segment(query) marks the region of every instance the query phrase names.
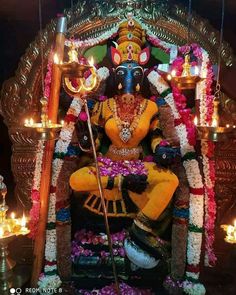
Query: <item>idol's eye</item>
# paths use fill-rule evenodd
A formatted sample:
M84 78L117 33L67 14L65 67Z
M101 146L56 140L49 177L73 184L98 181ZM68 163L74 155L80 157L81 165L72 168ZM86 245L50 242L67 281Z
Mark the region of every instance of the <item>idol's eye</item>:
M133 73L134 78L135 77L139 77L142 76L142 72L139 70L135 70Z
M119 76L121 76L125 75L125 71L121 69L120 69L115 73Z

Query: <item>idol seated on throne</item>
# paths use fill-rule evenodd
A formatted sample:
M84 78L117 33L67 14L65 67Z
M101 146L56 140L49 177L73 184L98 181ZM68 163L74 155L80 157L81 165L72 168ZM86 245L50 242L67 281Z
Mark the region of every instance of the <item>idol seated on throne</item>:
M138 210L130 230L130 238L126 248L127 252L132 252L132 248L135 244L155 257L168 258L168 252L164 243L158 238L154 229L156 223L169 204L178 185L178 177L168 168L178 153L178 149L170 146L163 136L158 119L158 108L157 103L143 96L144 65L149 61L149 47L142 49L145 43L145 35L140 25L132 19L121 24L119 29L118 48L111 47L112 62L115 66L115 82L113 86L116 90L116 95L94 105L91 118L95 131L96 146L98 153L104 132L110 140L110 144L106 152L98 157L103 187L109 216L121 217L122 216L130 216L126 204L127 198L135 204ZM95 168L92 164L78 170L71 175L70 184L74 191L90 193L85 202L85 207L98 214L102 214L101 203L98 188ZM87 133L79 130L78 133L80 147L84 151L90 152L90 141ZM146 154L143 143L149 144L148 150L152 153L151 160ZM132 254L127 253L132 261ZM136 264L139 262L134 258Z

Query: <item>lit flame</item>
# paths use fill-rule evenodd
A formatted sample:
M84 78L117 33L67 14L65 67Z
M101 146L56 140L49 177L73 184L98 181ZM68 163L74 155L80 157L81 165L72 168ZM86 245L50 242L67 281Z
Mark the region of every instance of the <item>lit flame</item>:
M24 214L23 215L21 221L21 226L24 227L26 226L26 218Z
M13 211L11 214L11 219L15 219L15 213Z
M30 125L32 126L34 124L34 120L31 118L30 117L29 124Z
M231 126L228 124L226 124L226 127L229 128Z
M174 77L176 76L176 70L172 70L171 72L171 76Z
M88 61L89 65L93 67L94 65L94 58L92 56Z
M64 126L64 120L61 120L61 125Z
M194 118L194 125L197 126L198 124L198 119L196 115Z
M172 78L172 77L169 73L167 76L167 80L169 80L169 82Z
M2 227L0 227L0 238L2 238L4 234L4 231Z
M236 218L234 221L234 226L232 225L222 225L221 227L225 230L227 234L225 238L225 240L226 242L235 244L236 242Z
M55 53L53 58L54 64L59 64L59 59L57 53Z
M212 127L217 127L218 126L218 122L217 119L214 118L212 121Z
M25 121L25 125L29 125L29 120L27 118Z

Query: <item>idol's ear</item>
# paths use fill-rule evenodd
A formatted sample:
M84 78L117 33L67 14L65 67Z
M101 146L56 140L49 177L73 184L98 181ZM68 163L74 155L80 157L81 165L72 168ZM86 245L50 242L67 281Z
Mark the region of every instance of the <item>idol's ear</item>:
M111 55L113 64L117 66L121 63L121 56L120 52L116 49L117 48L111 47Z
M146 48L142 50L139 54L138 58L140 66L141 65L145 65L149 60L150 56L150 52L149 47L146 47Z

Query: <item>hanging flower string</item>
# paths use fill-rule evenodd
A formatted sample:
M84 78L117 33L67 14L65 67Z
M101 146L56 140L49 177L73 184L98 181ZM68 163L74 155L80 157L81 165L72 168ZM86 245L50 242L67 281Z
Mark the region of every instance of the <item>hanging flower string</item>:
M33 184L31 192L31 196L32 206L30 212L30 217L29 226L30 232L29 237L33 238L34 240L37 234L39 218L40 206L40 194L39 192L41 180L42 164L44 149L44 141L40 140L38 143L37 148L35 162L35 167L33 180Z
M45 141L42 140L38 141L38 142L36 154L35 165L32 190L31 189L31 194L32 206L30 212L30 220L29 224L30 232L29 236L34 240L37 234L39 218L40 206L40 194L39 192L41 180L42 166L43 157L44 151L44 142ZM52 49L49 54L49 57L47 67L47 72L44 81L44 95L49 101L50 94L51 80L53 53Z
M47 225L46 234L45 257L44 274L40 278L38 284L41 289L46 288L56 288L61 285L61 281L57 273L57 247L56 224L56 188L58 177L60 173L63 163L63 159L59 158L55 158L52 163L52 172L51 185L49 199L49 205ZM75 122L79 115L83 104L82 100L78 97L74 97L65 118L65 123L60 133L59 139L57 142L55 150L56 153L66 153L69 145L71 141Z
M188 243L187 256L187 263L186 280L183 284L184 291L188 294L196 294L201 295L205 294L205 289L202 284L198 283L199 273L199 267L201 251L203 226L204 192L202 179L194 148L189 142L187 127L176 105L173 95L169 86L157 72L153 71L148 75L149 81L155 86L157 90L171 108L175 122L175 126L180 142L182 158L190 188L190 202L189 207L190 211L189 220Z
M213 245L215 238L214 233L216 214L216 207L214 187L215 185L215 165L213 157L214 151L215 146L213 142L207 141L201 141L201 152L202 156L203 166L205 197L205 218L204 222L205 230L205 255L204 260L205 266L214 266L216 261L216 257L214 252ZM201 82L199 86L198 92L200 101L200 125L210 125L213 112L213 97L211 88L213 80L213 70L211 65L209 59L207 52L203 51L203 58L201 71L201 75L207 78Z
M47 226L46 235L45 256L45 260L44 273L40 278L38 284L41 289L46 288L56 288L60 286L61 282L60 278L57 273L57 247L56 224L56 189L59 175L64 162L64 158L60 156L67 153L72 137L75 126L74 126L76 121L80 114L83 105L83 101L79 97L74 97L72 101L69 109L64 119L65 123L60 133L55 149L55 155L54 159L52 163L52 172L51 185L49 199L49 206ZM97 71L98 77L101 80L106 79L109 75L109 71L105 66Z

